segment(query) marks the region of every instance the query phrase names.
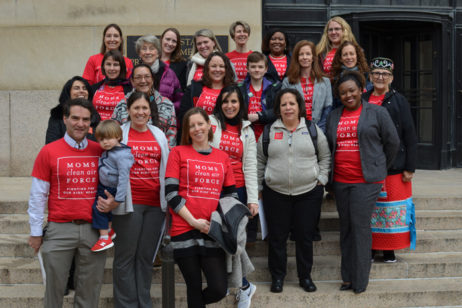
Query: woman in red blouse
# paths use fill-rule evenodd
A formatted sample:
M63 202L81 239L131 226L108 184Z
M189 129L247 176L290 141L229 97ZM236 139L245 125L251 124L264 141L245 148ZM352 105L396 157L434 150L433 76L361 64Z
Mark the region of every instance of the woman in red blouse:
M181 145L173 148L169 156L166 175L166 197L172 217L171 228L170 232L174 258L182 273L187 286L187 297L188 307L205 307L205 305L219 301L227 294L227 277L225 257L225 253L218 243L208 236L211 215L217 208L220 195L235 195L235 183L230 158L225 152L211 147L209 143L213 138L213 134L209 117L204 109L197 107L189 110L185 115L182 130ZM205 276L207 281L207 288L202 289L202 272Z
M84 78L92 85L101 81L106 77L102 69L102 60L105 54L109 51L113 50L117 50L123 55L123 48L124 42L121 28L116 24L110 24L105 27L103 34L103 38L101 46L100 53L94 55L89 58L85 67L82 77ZM124 60L126 68L126 74L124 77L128 79L132 71L133 65L130 59L124 56Z
M362 101L361 96L363 92L365 80L363 75L357 72L345 72L338 80L335 89L342 102L343 106L332 111L327 122L327 136L332 153L332 166L331 179L340 220L341 272L343 283L339 290L352 290L356 293L361 293L365 291L368 284L371 265L371 246L372 242L371 221L372 213L383 182L387 174L387 168L392 164L399 147L399 138L392 120L385 108Z
M289 46L289 40L287 34L283 31L279 29L271 29L264 37L262 43L262 53L266 55L268 59L268 69L264 77L273 82L281 82L284 78L286 76L286 72L290 64L291 56Z
M344 41L357 42L348 23L341 17L335 16L328 21L324 28L324 31L320 41L319 42L316 47L316 51L319 56L321 67L326 74L330 76L332 65L333 59L338 48Z
M311 120L316 124L325 132L326 120L332 106L332 94L331 85L329 79L323 76L322 71L319 65L315 51L315 46L311 41L303 40L297 43L294 49L292 61L287 72L287 77L283 79L282 89L289 88L296 89L304 99L306 112L306 119Z
M121 53L117 50L110 50L104 56L102 62L102 73L106 76L104 80L93 85L92 88L94 92L93 103L100 116L102 121L110 119L116 106L132 89L130 82L125 78L126 74L126 67Z
M208 115L212 114L216 101L221 89L234 83L234 79L235 75L230 60L221 52L212 52L207 58L204 65L204 73L200 81L193 81L187 88L181 102L178 116L180 124L182 122L183 115L192 107L200 107L205 110Z
M249 39L250 33L250 26L244 21L235 21L230 25L229 32L231 37L234 41L236 45L236 49L232 51L227 53L226 55L230 60L233 64L236 71L237 82L242 82L245 78L247 74L247 56L253 52L247 47L247 43Z

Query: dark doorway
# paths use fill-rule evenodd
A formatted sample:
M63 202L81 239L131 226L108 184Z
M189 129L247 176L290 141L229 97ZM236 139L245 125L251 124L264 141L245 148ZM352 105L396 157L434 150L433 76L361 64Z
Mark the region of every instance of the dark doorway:
M438 84L438 72L442 69L441 62L441 40L440 36L441 28L439 24L427 22L403 21L361 21L359 25L359 33L360 43L364 50L368 59L378 56L384 56L393 59L395 64L393 87L406 97L410 103L418 138L418 156L417 167L425 169L439 169L441 158L441 139L436 136L441 136L441 103L436 99L440 96Z

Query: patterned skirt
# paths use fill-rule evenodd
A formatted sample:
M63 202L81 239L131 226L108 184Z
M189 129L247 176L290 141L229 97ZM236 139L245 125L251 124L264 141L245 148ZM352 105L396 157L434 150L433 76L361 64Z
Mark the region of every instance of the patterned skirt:
M410 247L415 250L416 237L415 224L415 210L412 198L412 182L402 182L402 174L388 175L385 180L374 210L372 214L371 224L372 232L372 250L396 250Z

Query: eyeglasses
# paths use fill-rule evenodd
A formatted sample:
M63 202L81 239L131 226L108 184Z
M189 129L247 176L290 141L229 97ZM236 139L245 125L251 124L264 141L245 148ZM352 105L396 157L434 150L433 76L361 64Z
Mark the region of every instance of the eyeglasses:
M328 32L339 32L343 30L342 28L338 27L334 28L328 28Z
M388 72L371 72L370 74L375 78L383 77L381 78L385 79L388 78L392 76L392 74Z
M152 77L150 75L147 75L143 76L137 76L133 77L133 80L138 81L140 81L144 79L144 80L148 81L152 80Z

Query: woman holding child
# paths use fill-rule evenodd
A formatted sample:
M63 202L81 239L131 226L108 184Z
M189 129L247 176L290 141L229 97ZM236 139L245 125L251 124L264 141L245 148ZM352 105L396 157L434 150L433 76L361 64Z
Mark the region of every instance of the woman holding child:
M148 124L152 112L157 118L157 110L151 107L148 94L141 92L135 92L127 100L128 113L130 121L122 125L122 142L130 147L135 160L130 172L130 178L126 201L113 210L113 227L116 234L113 269L114 293L114 307L152 307L150 291L152 276L152 263L163 231L166 207L164 178L169 151L166 137L158 127Z

